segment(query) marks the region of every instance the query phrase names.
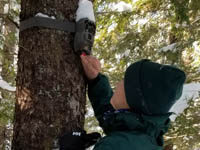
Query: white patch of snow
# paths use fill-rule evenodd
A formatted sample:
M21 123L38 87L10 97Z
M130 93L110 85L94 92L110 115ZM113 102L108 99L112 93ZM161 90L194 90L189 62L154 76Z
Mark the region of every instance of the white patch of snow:
M87 108L87 112L86 115L87 117L94 116L94 112L93 109L89 108Z
M133 3L137 2L139 0L132 0Z
M16 92L16 87L14 87L10 86L7 82L2 79L2 77L0 77L0 88L6 89L6 90L14 92L15 90Z
M9 13L9 4L5 4L4 7L4 12L2 13L6 14Z
M137 24L137 20L135 19L131 21L130 20L130 25L133 26Z
M112 6L114 7L111 9L119 12L128 11L132 11L132 5L130 4L128 4L123 1L120 2Z
M145 18L139 18L132 20L130 23L130 25L134 25L133 26L137 24L141 26L142 26L148 23L149 19Z
M79 0L79 6L76 12L76 22L80 20L80 19L87 18L91 21L95 22L95 19L93 7L92 1L91 3L89 0Z
M114 72L112 71L116 70L116 67L112 67L107 70L110 72Z
M143 25L144 25L150 20L148 19L144 18L146 19L140 19L138 20L138 24Z
M192 126L193 128L198 127L200 126L200 124L193 124Z
M16 2L13 4L12 5L12 9L16 11L20 10L21 9L21 5Z
M175 51L175 47L177 43L173 43L173 44L166 46L160 49L159 52L165 52L170 51L174 52Z
M118 24L114 22L114 23L111 24L108 28L107 32L109 33L115 29L117 25Z
M126 50L124 54L124 56L128 57L130 53L130 50Z
M45 18L56 19L55 16L49 16L45 14L41 13L38 13L34 16L37 17L41 17Z
M194 43L193 41L193 45L195 52L200 53L200 42L199 41L195 41Z
M104 65L104 59L101 59L100 61L101 65Z
M117 62L119 62L122 56L119 54L115 54L115 58L117 59Z
M175 26L177 27L175 28L179 28L181 25L177 23Z
M185 84L183 88L183 92L181 97L180 98L173 106L170 110L170 112L173 112L176 113L169 118L173 121L175 121L176 117L184 111L188 106L188 100L192 99L191 98L195 99L199 97L200 87L200 83L191 83L189 84Z

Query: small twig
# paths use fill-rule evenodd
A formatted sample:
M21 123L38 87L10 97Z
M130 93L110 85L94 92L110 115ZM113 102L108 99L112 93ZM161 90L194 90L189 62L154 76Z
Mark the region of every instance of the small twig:
M122 14L129 13L133 13L135 11L121 11L123 12L115 11L101 11L103 12L98 12L94 13L97 15L106 14Z
M19 24L13 20L13 19L8 16L7 15L7 19L16 26L16 28L20 29L19 28Z
M9 2L8 13L9 15L11 8L11 0L9 0Z
M23 46L18 44L19 47L24 49L25 51L30 52L29 49Z
M199 18L192 22L191 24L193 24L199 21L200 20L200 16Z
M0 18L5 18L7 15L8 14L0 14Z
M19 28L19 24L12 19L9 15L10 14L0 14L0 18L4 19L5 21L6 19L16 26L16 28L20 29Z

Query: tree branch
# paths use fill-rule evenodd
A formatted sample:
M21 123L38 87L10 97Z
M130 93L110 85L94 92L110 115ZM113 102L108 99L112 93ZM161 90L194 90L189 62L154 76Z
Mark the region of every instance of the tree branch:
M97 15L106 14L122 14L129 13L133 13L135 11L120 11L122 12L118 11L101 11L103 12L98 12L94 13Z
M19 24L12 19L9 15L10 14L0 14L0 18L5 19L3 20L7 20L16 26L16 28L20 29L19 28Z
M190 24L193 24L199 21L200 19L200 17L198 18L194 21Z
M7 15L7 19L16 26L16 28L20 29L19 28L19 24L13 20L13 19L8 16Z

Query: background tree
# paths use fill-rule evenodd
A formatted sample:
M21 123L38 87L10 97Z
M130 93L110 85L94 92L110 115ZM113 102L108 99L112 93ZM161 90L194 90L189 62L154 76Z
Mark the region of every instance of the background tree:
M4 0L0 2L0 67L0 82L6 84L7 81L10 85L15 86L16 68L16 55L17 51L16 50L17 44L18 30L16 21L18 17L19 12L18 3L15 1L10 1ZM12 127L13 113L15 98L15 88L9 87L11 88L3 88L1 85L0 92L0 149L4 150L5 149L11 146L12 132Z
M73 38L74 38L73 34L50 29L37 27L38 28L32 28L19 33L19 39L18 67L16 85L16 100L14 122L14 132L12 150L23 150L27 149L32 150L48 150L53 149L57 138L62 135L67 131L78 128L83 128L84 123L86 87L86 83L84 78L79 56L74 53L72 48ZM76 0L69 1L63 0L50 0L52 1L44 0L35 1L29 0L21 0L21 8L20 21L33 17L38 13L42 13L50 16L54 16L58 19L66 19L75 22L75 14L78 7L78 1Z

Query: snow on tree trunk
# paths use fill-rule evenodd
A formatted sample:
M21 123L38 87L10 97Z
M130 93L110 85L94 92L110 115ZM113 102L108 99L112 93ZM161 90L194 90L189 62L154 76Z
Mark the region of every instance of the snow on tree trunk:
M18 70L16 82L16 101L14 121L14 133L12 150L49 150L53 149L53 145L57 137L63 135L67 130L71 130L77 128L83 128L84 122L86 91L86 84L79 56L74 53L72 48L74 35L73 34L51 29L41 28L37 27L20 32L18 62ZM39 13L45 14L49 16L53 16L59 19L66 19L75 22L75 15L78 5L78 0L29 0L22 0L21 2L22 12L21 10L20 20L24 20L34 16Z

